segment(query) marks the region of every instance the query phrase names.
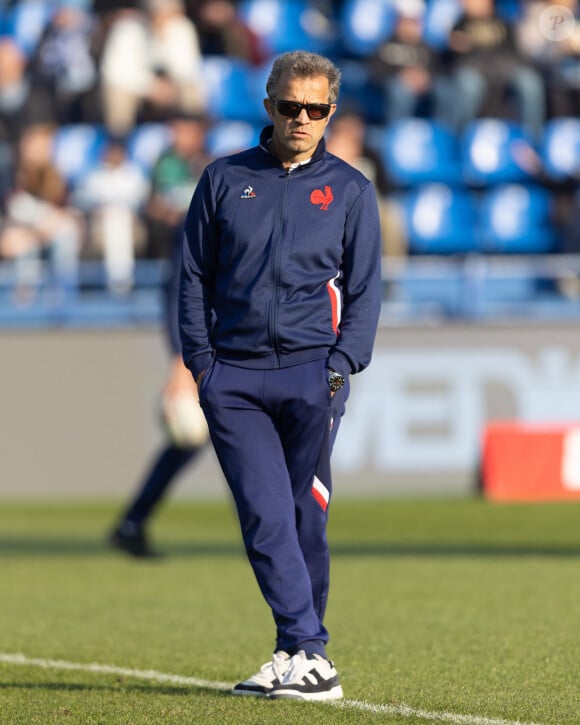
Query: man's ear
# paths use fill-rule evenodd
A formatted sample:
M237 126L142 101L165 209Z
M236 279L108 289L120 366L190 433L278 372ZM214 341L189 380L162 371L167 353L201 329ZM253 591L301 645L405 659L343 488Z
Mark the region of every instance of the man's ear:
M269 98L265 98L264 100L263 98L263 104L266 111L270 119L273 121L272 110L272 102Z
M331 108L329 114L326 118L326 124L327 126L329 122L332 116L333 116L337 109L337 105L335 104L331 104Z

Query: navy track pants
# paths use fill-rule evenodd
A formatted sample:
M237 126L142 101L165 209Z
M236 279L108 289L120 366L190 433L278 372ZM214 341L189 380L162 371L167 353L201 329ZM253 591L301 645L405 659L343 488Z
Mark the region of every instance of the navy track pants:
M276 648L292 653L299 649L324 654L324 646L329 637L323 622L329 587L329 555L326 531L329 498L331 494L330 455L348 394L348 383L331 398L327 377L326 358L282 369L258 370L244 368L216 361L203 378L198 389L215 450L236 505L246 552L263 595L273 613L277 633Z

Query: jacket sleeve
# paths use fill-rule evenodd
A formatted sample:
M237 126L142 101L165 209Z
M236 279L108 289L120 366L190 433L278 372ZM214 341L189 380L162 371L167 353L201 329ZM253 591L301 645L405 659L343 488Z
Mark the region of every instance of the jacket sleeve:
M184 362L195 378L210 366L213 358L213 351L211 341L213 295L217 260L218 240L215 218L215 205L210 174L206 168L195 190L185 222L179 296L179 331Z
M381 252L381 233L377 201L373 185L368 183L353 204L347 215L342 273L343 277L343 300L342 315L336 344L330 351L328 362L329 367L344 375L360 372L370 363L380 312L382 293Z

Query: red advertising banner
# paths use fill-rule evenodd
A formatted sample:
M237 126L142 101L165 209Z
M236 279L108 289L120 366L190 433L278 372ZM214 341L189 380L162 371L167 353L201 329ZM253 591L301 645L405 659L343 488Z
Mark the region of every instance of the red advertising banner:
M482 475L483 493L489 500L506 502L527 501L580 500L580 424L554 425L529 424L518 422L490 422L484 429L482 449Z

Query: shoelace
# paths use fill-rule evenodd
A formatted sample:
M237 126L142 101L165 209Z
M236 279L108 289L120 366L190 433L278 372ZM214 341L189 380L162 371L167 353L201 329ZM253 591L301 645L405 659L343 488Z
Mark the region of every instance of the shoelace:
M309 673L312 668L312 661L308 660L304 652L300 651L291 658L289 665L281 681L284 684L292 682L301 682L305 676Z
M281 681L285 674L288 663L288 657L286 653L282 653L274 652L271 663L267 663L262 669L264 670L270 667L278 680Z

